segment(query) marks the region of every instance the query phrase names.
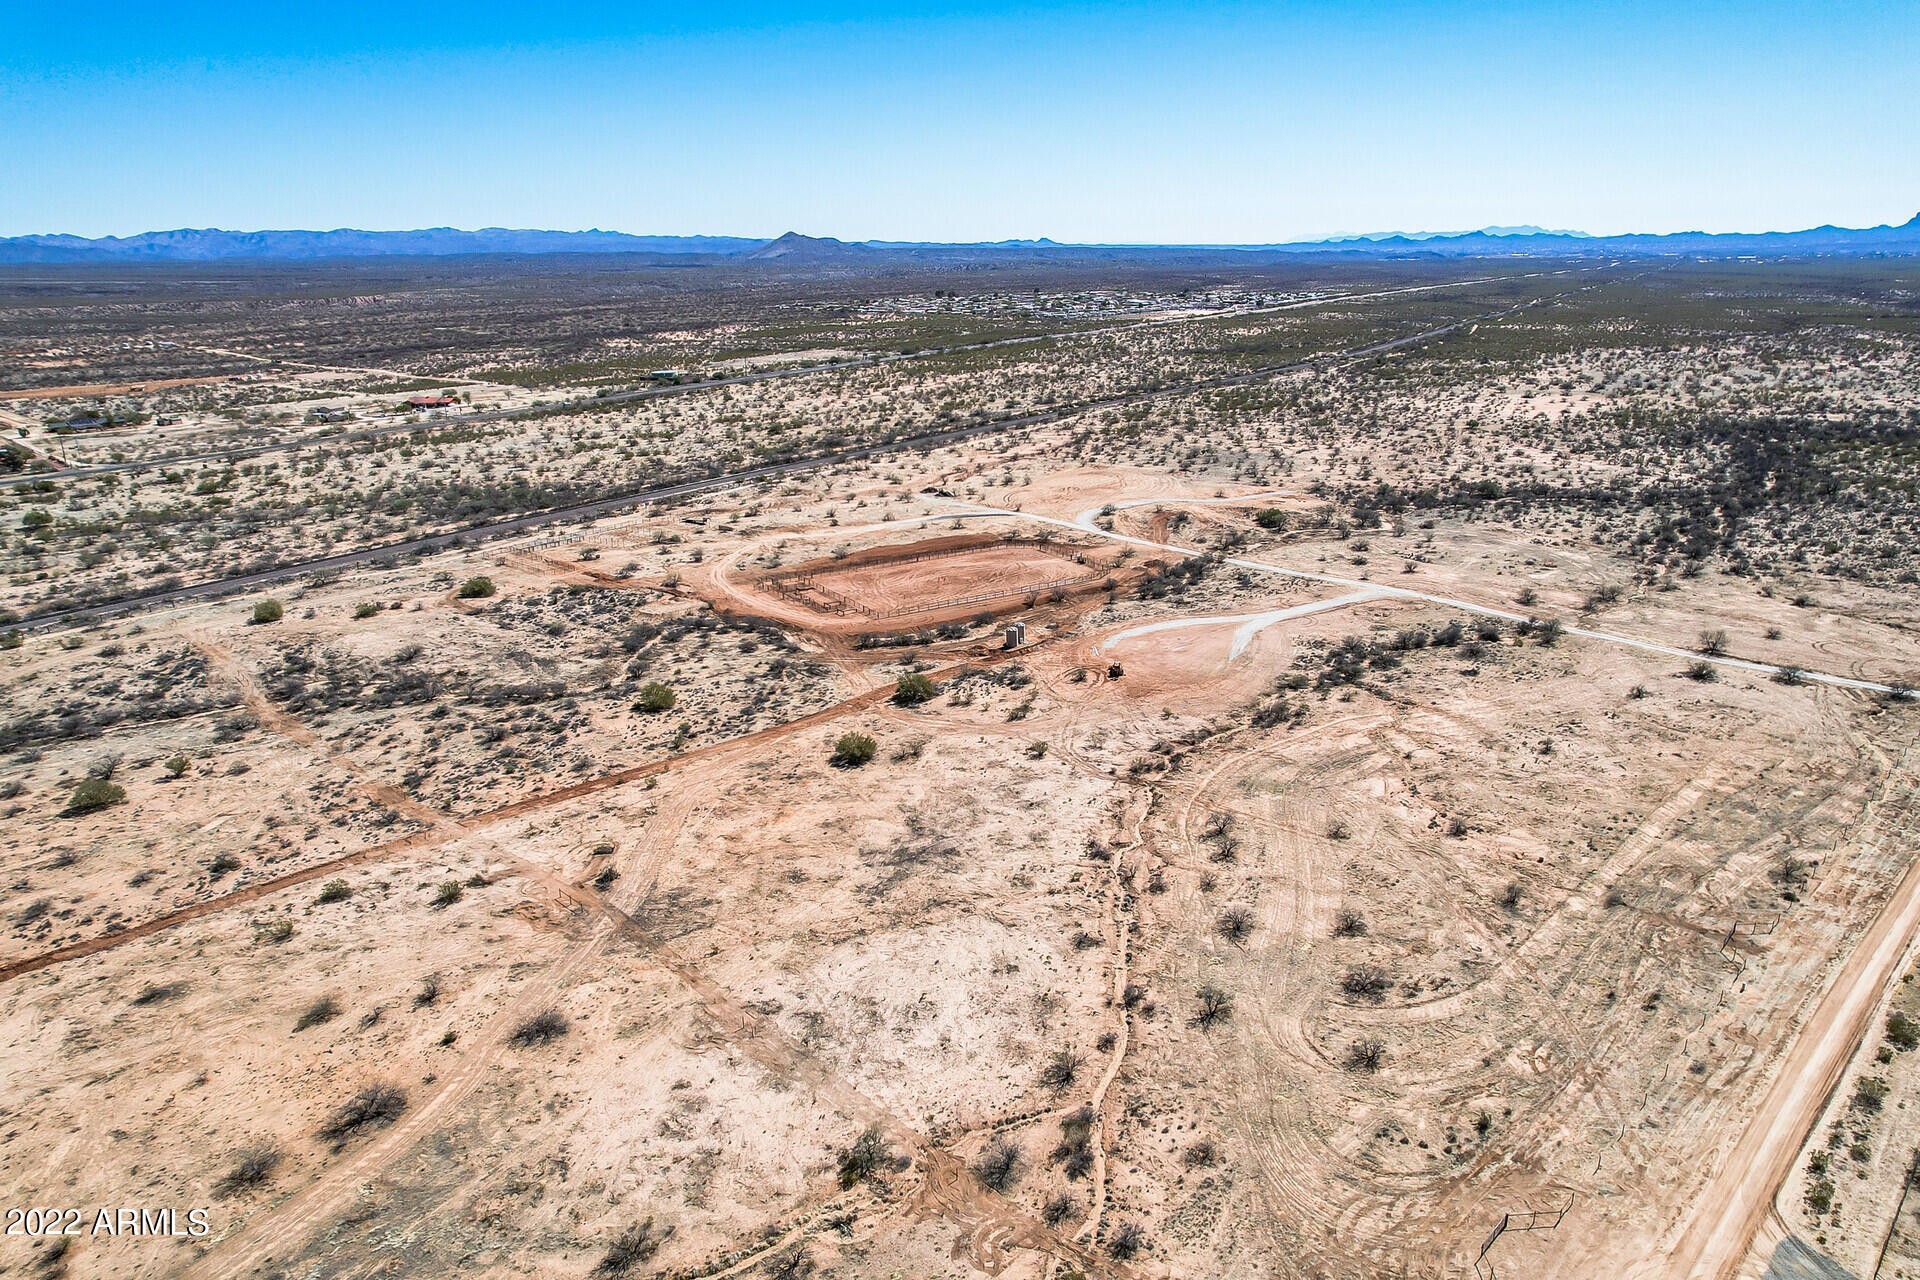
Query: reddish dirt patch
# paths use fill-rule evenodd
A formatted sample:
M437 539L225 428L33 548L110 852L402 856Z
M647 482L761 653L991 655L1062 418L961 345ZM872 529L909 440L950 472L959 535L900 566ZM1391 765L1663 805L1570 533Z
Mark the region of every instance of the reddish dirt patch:
M1118 580L1115 557L1110 550L1060 542L973 536L928 539L859 551L836 559L825 558L796 564L737 584L734 591L769 614L793 618L816 630L834 632L909 630L979 615L1002 613L1101 593Z

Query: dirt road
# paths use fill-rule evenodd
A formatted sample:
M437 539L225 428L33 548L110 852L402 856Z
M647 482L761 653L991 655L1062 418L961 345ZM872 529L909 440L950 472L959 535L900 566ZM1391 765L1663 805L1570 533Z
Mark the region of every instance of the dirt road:
M1801 1148L1871 1026L1884 995L1908 961L1920 923L1920 859L1910 865L1887 904L1863 935L1797 1036L1763 1102L1738 1141L1698 1195L1675 1243L1630 1273L1632 1279L1683 1276L1691 1280L1733 1280L1774 1207L1774 1200ZM1887 787L1900 771L1889 768ZM1883 832L1881 838L1900 838L1896 833Z

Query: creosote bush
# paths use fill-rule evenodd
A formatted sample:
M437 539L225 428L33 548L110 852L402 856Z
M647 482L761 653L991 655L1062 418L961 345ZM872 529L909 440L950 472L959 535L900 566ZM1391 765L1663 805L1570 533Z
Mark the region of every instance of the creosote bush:
M252 625L264 625L280 621L284 615L284 607L278 599L266 599L256 603L252 611L251 620Z
M929 678L920 673L912 673L899 677L892 699L897 704L903 706L915 706L930 700L937 694L937 689Z
M839 736L829 761L834 767L845 768L859 767L871 761L877 750L877 743L872 736L854 730Z
M465 599L487 598L496 594L496 585L490 577L482 576L474 576L463 582L457 591L458 598Z
M639 712L651 714L667 711L677 704L677 695L672 689L656 681L649 681L640 687L634 709Z
M64 812L68 816L76 816L100 810L125 801L125 791L121 786L101 778L85 778L77 785Z

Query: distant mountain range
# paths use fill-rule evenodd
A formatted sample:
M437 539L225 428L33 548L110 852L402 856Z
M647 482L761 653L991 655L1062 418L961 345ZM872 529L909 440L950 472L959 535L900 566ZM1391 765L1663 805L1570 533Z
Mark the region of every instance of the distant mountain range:
M409 231L235 231L186 229L93 239L67 235L29 235L0 239L0 263L200 262L234 260L299 261L327 259L480 255L632 254L700 261L768 262L789 265L879 265L888 261L997 258L1138 257L1166 254L1275 255L1330 254L1371 257L1654 256L1839 255L1920 253L1920 214L1904 224L1858 229L1824 226L1793 232L1741 233L1690 232L1604 236L1526 226L1503 226L1458 233L1398 232L1252 245L1073 245L1044 238L967 244L883 241L852 242L788 233L772 240L721 236L641 236L617 232L439 228Z

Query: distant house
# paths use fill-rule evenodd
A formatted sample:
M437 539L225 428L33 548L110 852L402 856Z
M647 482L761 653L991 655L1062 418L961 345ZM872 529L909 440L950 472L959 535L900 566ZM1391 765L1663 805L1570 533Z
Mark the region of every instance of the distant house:
M648 375L649 381L676 384L682 382L686 376L685 371L677 369L661 369L652 371Z
M407 401L408 407L414 409L425 409L450 407L460 403L454 396L443 394L417 394L409 397Z
M351 421L354 416L351 410L343 407L323 406L311 411L310 416L313 421L320 423L331 423Z
M98 415L85 415L74 417L52 424L51 429L57 432L87 431L105 428L114 425L111 418Z

